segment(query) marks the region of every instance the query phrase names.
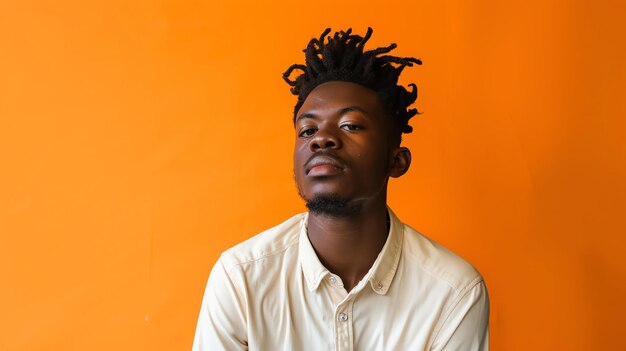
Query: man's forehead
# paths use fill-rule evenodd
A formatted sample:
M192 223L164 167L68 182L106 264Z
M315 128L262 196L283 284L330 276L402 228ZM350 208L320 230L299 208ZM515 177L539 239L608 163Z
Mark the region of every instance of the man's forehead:
M339 81L334 81L320 84L309 94L301 107L297 118L300 119L302 115L309 112L309 110L340 110L344 109L365 112L370 112L378 107L378 99L377 95L373 90L355 83Z

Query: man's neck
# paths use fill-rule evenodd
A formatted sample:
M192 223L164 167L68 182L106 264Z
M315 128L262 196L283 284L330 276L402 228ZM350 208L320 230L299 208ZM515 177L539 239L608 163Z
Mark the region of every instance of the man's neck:
M365 207L359 214L348 217L332 217L320 214L310 213L307 226L308 236L317 255L323 265L342 279L345 289L349 292L367 273L385 244L389 231L387 223L387 205L383 202L377 205Z

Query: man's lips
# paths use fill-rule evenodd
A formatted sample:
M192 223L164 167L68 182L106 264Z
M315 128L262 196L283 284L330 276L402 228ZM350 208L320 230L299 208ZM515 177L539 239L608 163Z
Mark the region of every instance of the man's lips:
M317 156L313 156L305 165L305 174L311 176L328 176L337 174L343 171L344 167L342 163L335 158L331 156L327 155L319 155Z

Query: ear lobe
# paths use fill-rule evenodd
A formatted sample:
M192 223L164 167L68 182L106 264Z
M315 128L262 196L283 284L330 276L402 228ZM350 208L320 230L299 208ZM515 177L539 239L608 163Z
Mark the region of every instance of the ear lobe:
M408 170L410 166L411 162L411 153L409 149L405 147L400 147L393 151L392 163L390 169L390 177L397 178L405 174Z

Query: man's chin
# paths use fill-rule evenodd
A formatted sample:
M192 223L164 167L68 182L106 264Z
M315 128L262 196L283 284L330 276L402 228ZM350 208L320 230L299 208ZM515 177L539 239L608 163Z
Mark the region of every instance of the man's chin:
M353 202L335 193L328 194L319 194L310 199L306 199L306 206L310 212L321 215L332 217L349 217L358 214L361 210L361 204Z

